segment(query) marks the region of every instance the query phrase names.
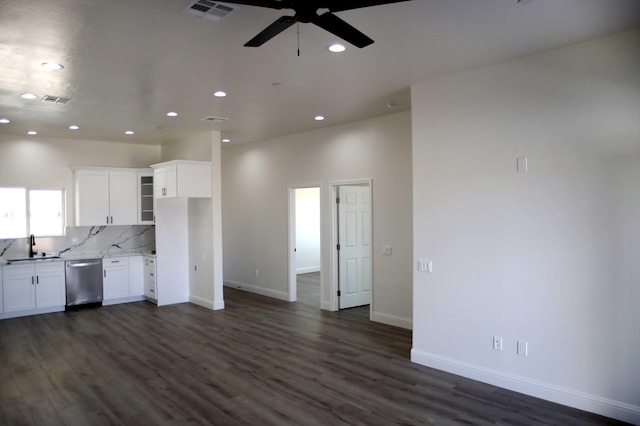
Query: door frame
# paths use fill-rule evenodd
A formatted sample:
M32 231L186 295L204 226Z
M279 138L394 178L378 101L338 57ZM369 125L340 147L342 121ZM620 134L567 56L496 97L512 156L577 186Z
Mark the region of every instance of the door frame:
M334 311L339 310L339 302L337 294L339 279L339 254L337 249L338 241L338 206L336 202L339 186L368 186L371 203L371 214L370 229L372 240L372 260L371 265L372 271L372 283L370 309L370 318L373 311L373 307L375 294L374 289L375 285L375 277L373 273L374 263L374 246L373 242L375 237L373 231L374 214L373 183L372 178L360 179L337 181L330 181L329 183L331 190L331 212L332 220L330 268L330 280L329 284L330 290L330 303L329 310ZM321 292L322 290L322 281L321 283Z
M323 188L321 183L308 183L306 184L291 184L287 186L288 194L288 287L288 302L295 302L297 299L297 282L296 259L296 199L295 197L296 189L315 188L319 188L320 204L320 282L321 305L322 307L323 281L323 230L322 221L323 199Z

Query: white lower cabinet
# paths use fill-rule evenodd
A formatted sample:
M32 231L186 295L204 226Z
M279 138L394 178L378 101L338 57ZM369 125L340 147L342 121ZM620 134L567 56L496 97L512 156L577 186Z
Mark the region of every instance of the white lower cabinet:
M144 296L143 265L143 256L129 256L129 296Z
M103 258L103 300L105 301L122 298L129 297L129 276L128 257L121 257Z
M144 255L144 296L156 302L157 298L156 273L156 257L152 255Z
M48 262L46 263L6 265L2 268L2 300L5 313L63 306L65 305L65 275L64 262Z
M121 256L117 257L103 258L103 305L143 300L144 291L143 266L143 257L139 255L134 256Z

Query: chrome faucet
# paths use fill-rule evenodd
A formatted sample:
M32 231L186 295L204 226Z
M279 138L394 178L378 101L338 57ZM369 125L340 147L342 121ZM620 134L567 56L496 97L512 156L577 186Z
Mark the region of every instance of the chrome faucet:
M35 239L35 237L32 233L29 238L29 258L33 258L34 256L37 252L37 250L34 250L34 246L36 246Z

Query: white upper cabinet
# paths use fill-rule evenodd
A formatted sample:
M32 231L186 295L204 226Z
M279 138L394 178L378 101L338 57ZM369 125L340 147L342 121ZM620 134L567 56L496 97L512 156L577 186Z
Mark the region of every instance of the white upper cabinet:
M153 170L151 169L145 171L138 171L138 213L137 220L139 225L151 225L155 223L155 214L154 181Z
M101 170L76 170L74 174L75 188L75 216L76 226L84 226L105 225L109 224L109 172Z
M109 187L110 225L130 225L137 224L137 201L138 181L137 172L133 171L109 171Z
M139 210L141 206L138 198L140 182L137 169L115 169L74 167L75 199L75 226L126 225L135 225L141 222Z
M154 178L155 198L210 198L212 195L211 177L211 162L175 160L157 164L151 166L154 170Z

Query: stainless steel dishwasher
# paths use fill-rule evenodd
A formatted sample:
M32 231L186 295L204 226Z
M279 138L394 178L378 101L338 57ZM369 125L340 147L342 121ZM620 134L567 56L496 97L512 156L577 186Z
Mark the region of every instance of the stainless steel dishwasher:
M71 307L80 305L102 303L103 297L102 259L98 258L86 259L69 261L65 261L66 271L66 306Z

